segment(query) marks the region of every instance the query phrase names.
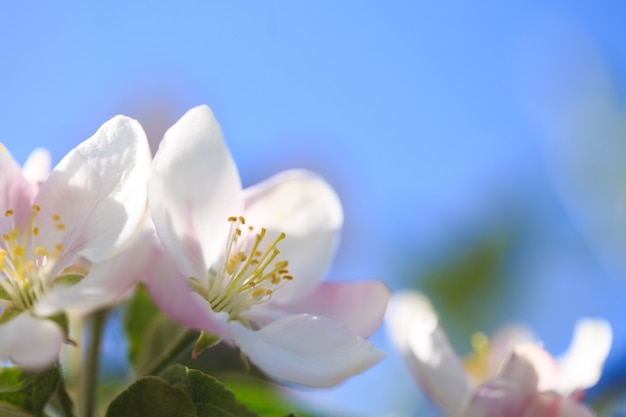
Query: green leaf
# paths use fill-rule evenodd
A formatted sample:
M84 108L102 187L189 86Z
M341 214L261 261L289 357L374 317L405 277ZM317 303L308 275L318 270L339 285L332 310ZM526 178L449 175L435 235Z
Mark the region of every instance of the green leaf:
M4 308L0 313L0 324L2 324L7 322L21 313L22 313L22 310L19 310L15 308Z
M128 305L125 317L125 328L129 344L129 359L137 375L144 375L152 373L160 367L163 361L171 360L190 349L195 337L195 332L191 333L186 329L163 314L153 303L144 287L140 286Z
M174 386L163 380L157 377L152 376L148 376L139 379L112 401L107 410L106 417L198 417L195 406L188 394L183 390Z
M4 367L0 369L0 393L10 392L14 392L18 391L24 387L24 385L33 379L33 375L25 374L20 368L16 367Z
M292 402L284 395L284 391L277 386L276 384L262 380L247 378L227 378L222 381L236 396L238 400L264 417L313 417L313 414L304 410L299 406ZM286 414L291 410L292 414Z
M7 300L11 301L13 299L3 286L0 285L0 299Z
M7 417L36 417L35 415L28 411L16 406L6 402L0 400L0 416Z
M69 275L64 275L57 277L54 281L54 285L68 286L72 286L76 284L81 281L84 277L83 275L77 274L67 274Z
M257 417L257 414L252 412L244 405L236 400L235 395L225 386L216 379L197 370L190 369L180 365L174 365L163 372L161 377L170 383L174 386L183 390L189 395L196 406L198 412L197 417Z
M210 333L202 331L199 336L193 349L192 354L192 358L196 359L200 353L204 352L203 351L216 345L221 341L221 337L217 335Z
M0 402L9 403L22 409L32 412L37 416L43 416L42 411L44 407L52 395L57 389L61 376L59 368L54 366L32 377L22 388L17 391L0 393Z

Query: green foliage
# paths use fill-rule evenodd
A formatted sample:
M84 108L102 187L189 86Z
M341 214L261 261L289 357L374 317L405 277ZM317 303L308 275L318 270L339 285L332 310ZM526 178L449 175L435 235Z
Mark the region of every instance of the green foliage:
M189 350L196 337L195 333L189 331L163 314L153 303L144 287L138 288L135 294L128 305L125 317L125 329L129 346L129 359L137 376L157 373L162 368L166 366L181 354ZM164 353L169 356L164 357Z
M197 417L196 407L189 396L182 390L173 386L162 379L152 376L148 376L139 379L127 389L120 394L109 406L105 417Z
M15 308L4 308L0 313L0 324L6 323L7 322L21 313L22 313L22 311Z
M15 370L10 370L2 381L8 390L0 392L0 410L4 413L0 415L14 416L43 416L43 409L50 398L56 391L61 378L61 374L58 367L54 366L34 376L29 376L16 373Z
M491 322L494 316L492 311L503 311L507 306L506 301L507 281L503 279L503 260L511 245L511 236L507 234L487 234L466 246L463 251L454 256L445 257L445 262L427 276L422 278L419 283L426 295L430 298L440 314L445 327L452 339L457 335L464 341L469 341L473 332L486 330L484 326Z
M169 368L161 375L163 379L167 381L174 386L183 390L189 395L196 406L198 412L197 417L254 417L257 415L250 411L242 404L236 400L235 395L216 379L197 370L190 369L180 365L176 365Z
M180 365L176 365L169 368L162 373L161 377L147 376L139 379L113 401L107 410L106 417L142 417L146 416L157 417L257 417L257 415L249 410L242 404L236 400L235 395L216 379L196 370L192 370Z
M77 274L67 274L69 275L64 275L57 277L54 281L54 285L69 286L75 285L76 284L81 281L84 277L83 275Z
M32 375L26 374L21 370L17 367L5 367L0 369L0 393L13 392L19 391L26 384L35 377Z
M314 415L304 411L290 402L288 398L281 392L276 385L266 381L256 379L244 378L230 378L223 381L226 386L236 394L238 400L263 417L314 417ZM297 414L293 414L284 415L289 410L295 410Z

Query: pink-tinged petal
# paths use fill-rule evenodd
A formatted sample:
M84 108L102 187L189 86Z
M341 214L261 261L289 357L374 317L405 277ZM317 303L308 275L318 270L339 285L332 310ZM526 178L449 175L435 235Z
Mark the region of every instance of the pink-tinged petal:
M148 291L156 305L171 318L189 327L221 335L226 341L230 340L228 331L225 324L228 319L228 314L224 312L216 313L212 311L208 302L189 287L187 277L181 275L174 260L161 249L157 249L153 266L147 273L145 284Z
M61 328L50 320L33 317L29 312L24 312L0 326L0 358L9 360L21 367L28 370L41 370L53 364L57 359L64 337Z
M537 376L531 363L514 353L510 358L499 375L479 387L472 397L463 415L465 417L520 417L530 404L537 392Z
M36 148L29 156L22 169L24 177L32 184L38 186L46 180L50 173L51 167L51 157L49 152L43 148Z
M229 321L229 327L233 340L254 364L269 375L282 381L312 387L328 387L339 383L351 376L362 372L379 362L385 354L373 347L371 343L356 335L340 323L325 318L304 314L300 315L288 316L255 331L247 328L238 321Z
M154 263L156 252L155 247L157 243L152 231L144 230L134 237L127 247L111 259L91 266L88 274L77 284L70 286L56 285L40 299L35 306L35 314L42 316L49 316L61 311L71 311L81 313L86 313L118 304L124 300L130 294L137 284L148 272Z
M517 346L524 344L536 342L536 339L531 330L525 326L517 324L512 324L501 328L489 337L489 355L488 360L489 374L494 375L499 372L503 364L510 356Z
M164 246L176 259L184 275L202 277L223 252L230 225L227 218L242 214L242 188L237 169L223 140L221 130L210 108L204 105L190 110L166 132L153 161L153 174L149 186L149 205L157 232Z
M60 265L67 265L79 256L83 256L92 262L99 262L108 257L134 233L146 210L147 192L146 188L150 170L150 151L145 134L137 121L123 116L116 116L101 126L95 134L68 153L54 169L40 189L35 202L42 208L37 218L42 242L63 243L65 257L58 261ZM55 214L65 226L63 231L58 230Z
M438 323L438 318L431 304L422 294L412 291L404 291L396 294L392 297L386 318L387 327L392 341L405 360L421 388L432 401L452 415L459 415L462 411L472 392L472 386L461 360L454 351L445 333Z
M551 389L555 384L559 375L559 371L558 364L554 358L538 344L532 343L528 343L517 346L514 353L532 365L537 376L537 386L539 391L543 391Z
M35 195L36 189L24 177L21 169L8 150L0 142L0 232L3 234L8 232L11 228L11 221L16 225L24 225L29 219L31 212L31 208ZM12 208L14 214L10 219L5 216L5 211Z
M525 412L522 417L594 417L595 415L590 409L568 398L564 398L553 392L546 392L536 395L530 405Z
M288 268L294 280L273 295L273 303L287 303L303 297L315 289L326 272L338 244L338 234L343 222L342 206L337 195L327 182L314 173L300 170L292 170L280 173L244 191L245 199L245 216L250 225L268 228L268 236L276 236L281 232L286 233L286 238L277 246L281 253L277 259L289 261Z
M607 321L600 319L584 319L577 323L572 341L566 353L559 359L560 371L558 381L553 388L562 395L567 396L576 390L588 388L596 384L601 375L604 363L609 353L612 342L612 330L610 325Z
M382 283L378 281L363 281L361 282L324 282L312 293L303 299L293 303L282 306L278 306L279 310L272 308L272 303L262 305L250 310L248 318L262 326L268 323L286 315L305 313L328 318L339 322L346 326L359 336L366 338L370 336L380 327L386 310L390 295L388 288Z

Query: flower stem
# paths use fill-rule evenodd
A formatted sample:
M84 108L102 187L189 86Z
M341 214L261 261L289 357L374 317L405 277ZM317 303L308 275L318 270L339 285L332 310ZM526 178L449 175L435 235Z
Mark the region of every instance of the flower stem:
M89 340L83 357L84 363L82 367L80 378L81 384L80 388L81 392L80 398L81 400L81 417L94 417L96 406L96 398L98 379L100 346L101 342L103 328L107 318L108 310L101 310L91 314L86 319L86 325L89 326L88 332L89 336Z
M57 389L56 398L58 404L64 417L74 417L73 406L73 402L67 390L64 378L62 373L61 378Z
M150 363L145 369L144 375L157 375L169 365L173 363L182 356L185 352L190 351L195 342L198 337L198 332L194 330L183 330L163 351L163 353Z

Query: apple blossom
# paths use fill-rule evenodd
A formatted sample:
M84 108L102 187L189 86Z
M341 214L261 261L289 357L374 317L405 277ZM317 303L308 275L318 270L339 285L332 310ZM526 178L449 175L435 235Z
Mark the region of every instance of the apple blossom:
M580 403L585 389L594 385L600 378L602 367L610 349L612 337L611 327L606 321L598 319L584 319L578 322L571 345L562 357L555 359L536 342L529 331L520 327L509 327L498 333L490 340L480 333L473 338L475 352L464 361L455 353L439 323L436 313L426 297L414 291L404 291L393 296L387 315L387 322L391 338L398 350L402 354L418 383L431 400L452 416L475 417L592 417L593 412Z
M376 281L356 283L320 283L334 253L343 219L341 204L333 189L315 173L299 170L282 172L252 187L243 190L237 169L223 140L220 128L208 106L200 106L190 110L166 133L153 160L153 174L149 186L149 206L157 233L166 251L158 271L146 284L155 301L168 314L187 326L220 336L227 343L234 344L262 370L280 380L310 386L330 386L370 367L381 359L382 354L364 339L372 334L381 323L389 296L386 286Z
M33 153L22 170L4 146L0 148L0 228L2 237L0 243L0 359L7 359L24 368L40 369L53 363L66 336L63 328L50 318L68 311L89 312L114 303L131 288L149 255L149 249L139 242L149 238L145 233L136 233L146 213L146 198L151 156L145 135L137 121L118 115L103 125L95 134L67 154L53 170L49 173L49 155L41 149ZM130 253L122 253L121 248L131 247Z

